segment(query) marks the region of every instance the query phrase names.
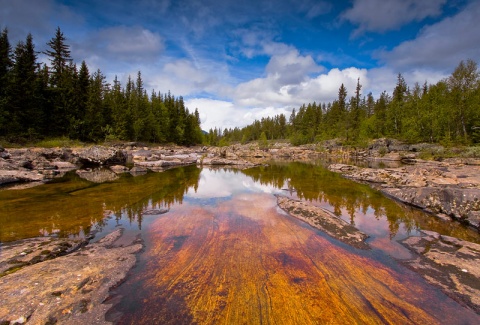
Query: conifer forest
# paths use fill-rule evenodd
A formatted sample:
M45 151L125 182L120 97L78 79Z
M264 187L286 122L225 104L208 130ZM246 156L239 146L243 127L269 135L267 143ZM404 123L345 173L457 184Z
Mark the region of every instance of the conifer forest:
M203 142L198 111L191 112L186 108L182 97L176 97L168 92L163 94L153 91L147 94L140 71L135 80L129 79L125 86L121 85L116 77L110 85L100 70L90 72L85 61L81 62L80 67L71 59L70 49L61 30L57 28L55 36L48 42L49 50L45 52L50 61L48 65L37 62L37 54L31 34L27 36L25 42L19 42L13 51L8 39L8 30L4 29L0 36L0 136L17 143L24 141L46 137L66 137L87 142L97 142L112 139L189 145Z

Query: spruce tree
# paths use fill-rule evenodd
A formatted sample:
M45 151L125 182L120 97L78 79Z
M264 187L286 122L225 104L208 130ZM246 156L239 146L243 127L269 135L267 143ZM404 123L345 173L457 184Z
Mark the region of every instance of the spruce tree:
M66 39L63 33L60 29L60 27L57 27L55 35L47 44L50 49L44 52L45 54L50 57L49 59L51 63L52 72L51 83L53 87L58 87L63 73L66 69L71 60L69 47L66 43Z
M69 126L69 111L72 107L74 88L74 75L73 66L70 65L71 61L69 47L66 43L66 39L58 26L55 35L47 44L50 49L45 52L49 59L51 64L50 75L50 110L47 115L49 119L47 122L50 134L55 136L64 135L68 132Z
M34 137L38 134L41 129L42 113L41 109L38 105L36 98L36 84L37 56L34 47L32 36L30 33L25 42L19 42L15 49L14 56L14 63L12 71L11 83L9 86L10 99L8 105L10 113L10 133L27 136Z
M12 51L11 46L9 42L8 35L8 30L5 28L0 35L0 135L6 135L7 131L8 110L7 106L8 106L9 95L8 90L9 76L12 66Z

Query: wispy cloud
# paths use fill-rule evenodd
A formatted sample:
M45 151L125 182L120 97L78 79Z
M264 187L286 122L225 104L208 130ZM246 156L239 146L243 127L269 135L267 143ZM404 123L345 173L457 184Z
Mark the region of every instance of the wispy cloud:
M28 33L32 34L35 42L37 43L37 49L42 50L45 48L45 43L54 35L56 27L62 25L81 25L84 21L83 17L66 6L58 3L53 0L34 1L24 0L0 0L0 29L8 28L10 42L14 45L19 41L24 41ZM51 18L53 13L55 14L54 19Z
M418 67L434 70L452 70L462 60L470 58L476 60L480 59L480 34L478 31L478 19L480 16L480 2L474 1L453 17L447 18L435 24L423 28L415 39L403 42L390 51L382 51L376 54L384 63L401 71Z
M428 17L434 17L440 15L447 0L430 0L426 1L410 0L405 0L401 1L395 0L354 0L353 7L348 9L341 15L341 19L348 21L359 27L353 31L352 36L355 37L367 32L383 32L398 28L403 25L413 21L420 21Z

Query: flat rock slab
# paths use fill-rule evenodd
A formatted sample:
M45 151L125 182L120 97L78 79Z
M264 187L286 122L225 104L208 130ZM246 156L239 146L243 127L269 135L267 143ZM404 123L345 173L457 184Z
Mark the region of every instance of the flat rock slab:
M0 185L9 183L20 182L37 182L45 180L45 176L35 171L10 170L0 170Z
M111 288L122 282L130 269L136 262L135 254L141 250L143 244L136 242L124 247L114 247L114 242L122 235L119 229L97 242L86 246L70 254L25 267L13 273L0 277L0 289L2 301L0 305L0 324L26 323L35 324L107 324L105 320L105 314L111 306L105 302Z
M327 210L309 204L305 202L292 199L283 196L277 195L277 202L278 206L292 216L306 222L312 226L326 233L330 236L342 242L359 249L370 249L369 245L365 241L369 236Z
M441 235L435 232L429 231L422 231L422 237L410 237L401 241L402 244L417 254L415 257L402 263L419 273L429 282L441 288L445 293L461 303L473 309L475 312L480 313L480 245L455 238Z
M0 263L0 277L13 273L22 268L41 262L55 258L64 255L68 254L86 245L88 241L81 239L71 239L65 240L56 238L42 237L38 237L2 244L1 248Z

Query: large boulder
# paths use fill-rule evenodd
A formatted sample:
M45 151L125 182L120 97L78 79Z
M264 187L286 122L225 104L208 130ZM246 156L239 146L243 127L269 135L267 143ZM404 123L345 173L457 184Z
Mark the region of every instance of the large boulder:
M109 148L101 146L92 146L92 147L81 149L77 152L80 163L88 165L91 164L96 165L100 165L121 164L125 163L127 158L123 151L112 148Z

